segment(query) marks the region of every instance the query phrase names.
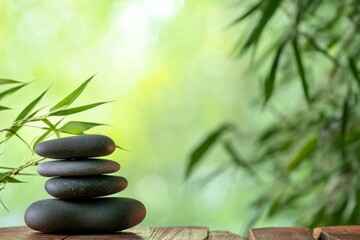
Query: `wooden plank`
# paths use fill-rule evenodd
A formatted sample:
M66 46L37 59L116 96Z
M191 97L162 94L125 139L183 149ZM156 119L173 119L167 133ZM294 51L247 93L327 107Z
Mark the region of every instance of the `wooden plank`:
M135 227L125 231L114 234L84 235L72 235L65 239L68 240L83 240L87 239L104 240L116 240L114 239L123 240L140 240L144 239L169 240L177 240L175 239L184 240L204 240L208 238L208 227L156 227L152 228L146 227Z
M35 240L33 239L40 240L61 240L65 239L69 236L67 235L59 235L45 234L34 231L25 226L21 227L15 227L1 228L0 231L0 239L9 240Z
M207 240L209 231L207 227L161 227L159 228L151 228L151 232L148 238L149 239L170 240L175 240L179 239L184 240Z
M124 231L112 234L100 234L80 235L72 235L67 237L66 240L84 240L88 239L97 240L111 240L115 239L124 240L140 240L147 239L151 231L152 230L148 227L135 227Z
M331 227L325 227L315 228L314 231L314 236L318 238L320 240L360 240L360 226L333 226Z
M58 235L46 234L38 232L32 230L27 227L12 227L10 228L0 228L0 239L9 240L79 240L91 239L100 240L111 240L115 239L122 240L141 240L145 239L168 240L204 240L208 238L208 227L156 227L152 228L146 227L136 227L129 229L125 231L114 234L105 234L83 235Z
M246 240L246 238L243 238L238 235L228 231L212 231L208 233L210 234L209 235L208 240Z
M310 233L309 229L307 228L261 228L257 229L251 229L249 232L249 240L301 240L314 240L313 236Z

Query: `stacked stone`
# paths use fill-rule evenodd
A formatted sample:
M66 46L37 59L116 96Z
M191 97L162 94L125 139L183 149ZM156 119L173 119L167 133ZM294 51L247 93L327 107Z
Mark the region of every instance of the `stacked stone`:
M40 175L47 177L52 177L45 184L45 189L49 194L58 199L49 199L37 201L29 206L25 214L25 221L28 226L35 230L47 233L110 233L123 230L134 226L138 224L144 219L146 212L144 205L139 201L131 198L109 197L101 197L119 192L123 190L127 187L127 181L124 177L105 175L105 174L117 172L121 166L115 161L95 158L108 155L114 151L116 146L112 139L102 135L82 135L80 136L62 138L46 141L39 144L35 147L35 152L43 157L63 160L45 162L38 165L37 170Z

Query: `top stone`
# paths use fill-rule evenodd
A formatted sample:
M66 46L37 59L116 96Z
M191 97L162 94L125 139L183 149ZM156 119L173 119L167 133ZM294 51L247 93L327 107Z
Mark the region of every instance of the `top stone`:
M81 135L79 136L67 137L50 140L39 143L35 148L35 152L42 157L58 159L84 158L89 157L97 157L109 155L115 151L116 145L112 139L106 136L102 135Z

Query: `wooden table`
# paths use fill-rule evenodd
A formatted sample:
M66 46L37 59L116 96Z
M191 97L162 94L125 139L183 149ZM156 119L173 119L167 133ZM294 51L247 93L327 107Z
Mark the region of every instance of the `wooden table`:
M0 228L0 240L56 240L83 240L87 239L104 240L116 239L121 240L142 240L146 239L155 240L238 240L356 240L360 240L360 226L347 226L323 227L314 229L313 235L308 228L268 228L250 229L248 238L244 238L231 232L223 231L211 231L206 227L135 227L116 234L90 235L55 235L36 232L24 226L25 227L18 227Z

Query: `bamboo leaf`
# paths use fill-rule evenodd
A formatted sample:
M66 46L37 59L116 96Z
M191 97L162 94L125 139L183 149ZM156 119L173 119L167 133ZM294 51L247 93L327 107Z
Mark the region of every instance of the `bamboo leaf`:
M280 58L285 47L289 40L289 38L286 38L279 47L277 51L274 59L272 65L270 72L268 76L265 81L265 89L264 87L265 93L265 99L264 104L266 104L268 102L272 95L276 78L277 69L279 64Z
M49 130L54 132L59 139L60 135L59 131L54 124L53 124L46 118L42 120L45 124L49 126L50 129Z
M20 135L13 131L10 131L10 132L21 140L29 149L31 152L32 149L29 144L24 140L26 139L23 139Z
M281 207L282 205L282 197L284 196L280 195L272 202L272 203L267 214L268 217L270 217L274 216Z
M8 174L0 173L0 184L1 182L6 183L23 183L23 182L19 180L9 176Z
M186 171L185 176L185 178L188 178L196 165L201 161L204 156L215 144L225 132L229 129L229 125L225 124L213 132L210 133L205 139L192 153L189 160Z
M349 57L348 62L349 60L349 66L352 74L359 88L360 88L360 77L359 72L357 68L356 64L353 58Z
M0 166L0 169L13 170L15 169L13 168Z
M57 129L57 127L61 122L63 119L64 118L60 119L57 123L53 125L51 124L53 127L51 127L38 138L37 139L34 143L32 149L34 150L37 144L41 142L53 131L56 133Z
M22 83L22 82L10 79L0 78L0 85L15 84L17 84Z
M116 149L117 148L124 151L130 152L130 151L118 145L116 145Z
M0 111L9 110L11 109L5 106L0 106Z
M13 127L7 132L6 137L7 137L6 140L7 140L13 136L15 132L16 134L22 126L23 125L19 125L14 127ZM37 112L41 110L42 109L39 109L27 116L28 119L31 118L37 114Z
M318 136L312 136L302 145L300 149L296 155L292 160L288 166L288 170L291 171L295 169L306 159L315 151L317 146L318 140Z
M48 90L49 88L46 90L35 99L22 110L15 120L15 122L22 120L27 117L31 117L35 115L38 112L36 111L29 115L29 114L38 103ZM9 138L21 128L23 126L18 126L11 128L9 132L6 135L7 138Z
M27 105L17 117L15 120L15 122L23 119L29 115L29 114L42 98L45 95L49 88L48 88L29 104Z
M345 134L347 129L348 122L349 110L349 100L347 96L344 101L342 110L341 127L341 132L343 139L345 138Z
M84 133L84 131L85 131L97 126L105 125L107 124L88 122L75 121L71 121L67 123L60 128L60 131L69 133L77 135L80 135Z
M17 172L16 175L31 176L37 176L37 174L23 173ZM5 167L0 167L0 169L11 170L11 171L15 170L15 168Z
M223 145L225 149L230 156L233 162L237 165L241 167L248 172L253 175L256 176L258 175L256 171L243 159L241 158L239 154L231 143L232 142L226 141L225 141L224 145Z
M52 131L50 129L45 132L38 138L37 139L34 143L32 149L34 151L36 146L46 138Z
M65 116L73 114L84 111L91 109L103 104L109 103L109 101L107 102L101 102L85 105L79 107L71 108L63 110L59 110L54 112L52 112L48 115L53 116Z
M292 44L294 52L296 62L298 71L300 77L303 90L305 97L309 105L311 102L309 92L308 85L305 72L304 70L302 58L301 54L299 50L298 42L296 37L293 38Z
M255 44L256 45L260 38L265 27L274 14L281 4L282 0L265 0L265 3L261 19L260 20L255 28L250 35L244 46L244 50Z
M291 205L292 203L301 197L302 197L305 195L303 191L299 190L294 193L286 193L282 192L273 202L270 208L269 207L268 216L270 217L274 216L276 214L286 207L292 206Z
M279 134L280 130L278 127L272 126L267 129L268 130L263 131L257 140L257 142L259 142L261 144L265 143L266 141L270 140L275 136Z
M49 110L52 111L54 111L59 109L61 108L65 108L67 107L76 100L77 97L81 94L88 84L92 79L95 75L94 75L84 82L77 88L62 100Z
M29 83L26 83L22 84L18 86L11 88L5 91L0 93L0 100L7 96L12 94L16 92L28 84Z
M234 25L240 22L246 18L251 15L257 10L258 10L260 6L261 6L264 1L265 0L262 0L260 1L251 7L243 14L239 17L234 20L230 25Z
M4 209L8 212L9 212L9 210L1 199L0 198L0 203Z
M284 152L289 150L290 148L294 143L294 139L290 138L282 142L277 143L273 144L275 146L270 146L267 150L256 159L252 161L252 165L256 164L260 164L264 162L264 161L271 160L270 156L275 156L281 154L285 153Z

